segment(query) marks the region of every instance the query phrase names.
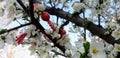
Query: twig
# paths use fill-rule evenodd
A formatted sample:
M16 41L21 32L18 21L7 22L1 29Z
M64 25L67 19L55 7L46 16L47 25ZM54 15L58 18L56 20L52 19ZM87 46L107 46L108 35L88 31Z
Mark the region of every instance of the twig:
M57 21L56 19L57 27L59 25L58 20L59 22L59 17L57 15Z
M68 20L62 24L59 29L63 29L63 27L69 23L69 20Z
M98 14L98 24L99 28L101 25L101 21L100 16L102 15Z
M22 27L27 26L33 23L26 23L28 24L24 24L16 27L10 29L5 32L4 32L0 34L4 34L4 33L12 31Z
M29 13L28 10L22 2L21 0L17 0L17 2L21 5L25 12Z
M86 42L86 26L84 29L84 38ZM83 17L86 21L85 16L85 12L83 12ZM86 24L86 22L83 23Z
M22 25L17 19L16 22L17 22L21 25Z

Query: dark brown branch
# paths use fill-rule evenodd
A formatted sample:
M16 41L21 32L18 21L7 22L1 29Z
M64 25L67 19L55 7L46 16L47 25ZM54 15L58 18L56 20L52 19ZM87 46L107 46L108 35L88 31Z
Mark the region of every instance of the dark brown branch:
M55 15L59 17L63 18L70 21L78 26L85 27L83 25L85 21L87 26L87 30L89 30L93 35L97 35L98 36L107 42L111 44L114 44L115 40L115 38L110 35L106 35L104 34L106 31L104 28L100 27L97 25L87 20L82 19L79 15L77 15L73 17L70 19L68 19L69 15L72 15L68 12L66 12L60 9L53 8L49 7L46 8L48 9L44 10L48 12L52 15Z

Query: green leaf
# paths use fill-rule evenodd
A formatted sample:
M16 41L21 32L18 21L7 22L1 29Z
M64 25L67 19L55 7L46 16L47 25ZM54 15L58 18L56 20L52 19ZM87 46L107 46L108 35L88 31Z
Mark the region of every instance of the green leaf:
M80 58L84 58L84 56L81 52L80 54Z
M8 29L2 29L1 31L0 29L0 34L2 34L8 31L6 30Z
M83 44L85 51L86 52L88 52L90 47L90 43L88 42L84 43Z

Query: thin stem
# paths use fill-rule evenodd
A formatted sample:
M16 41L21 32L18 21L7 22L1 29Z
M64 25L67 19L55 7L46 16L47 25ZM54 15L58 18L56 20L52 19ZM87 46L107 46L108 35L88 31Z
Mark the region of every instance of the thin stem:
M86 42L86 26L84 29L84 38ZM85 12L83 12L83 17L86 21L85 16ZM83 23L86 24L86 22Z
M101 17L100 19L101 15L99 13L98 15L98 25L100 28L101 24ZM103 4L103 0L99 0L99 6L97 10L101 10L101 6L100 8L101 4Z
M25 6L21 0L17 0L17 2L21 5L25 12L29 13L27 8Z
M21 25L22 25L17 19L16 21Z
M12 31L25 26L31 25L33 23L28 23L26 24L25 24L12 28L3 33L2 34Z
M53 1L49 0L51 6L53 7L52 2Z
M28 24L24 24L13 28L6 31L8 32L12 31L25 26L31 25L33 23L26 23Z
M100 16L102 15L98 14L98 26L101 26L101 21Z
M58 27L59 22L58 24L59 18L57 15L57 21L56 22Z
M69 23L68 19L67 21L62 24L59 29L63 29L63 27Z

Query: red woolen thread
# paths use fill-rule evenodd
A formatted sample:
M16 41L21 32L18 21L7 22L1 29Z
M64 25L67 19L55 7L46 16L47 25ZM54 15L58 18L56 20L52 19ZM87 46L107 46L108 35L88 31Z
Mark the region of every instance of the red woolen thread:
M37 44L35 41L34 43L35 47Z
M66 32L63 28L60 32L60 33L62 36L66 35Z
M62 28L59 32L60 35L62 36L66 35L66 31L63 29Z
M66 35L66 31L63 29L61 30L60 30L59 34L61 35L60 38L57 39L58 42L59 40L63 38L62 37Z
M16 41L18 44L18 45L22 43L24 39L27 34L28 33L24 33L20 35L16 40Z
M49 25L53 31L56 31L56 28L55 28L53 23L49 20L50 21L47 21Z
M50 14L49 16L48 12L42 12L41 16L42 20L47 21L51 20L50 19Z
M42 12L41 18L43 19L41 20L47 21L49 25L53 31L56 31L56 27L55 29L54 25L50 20L50 16L48 12Z

